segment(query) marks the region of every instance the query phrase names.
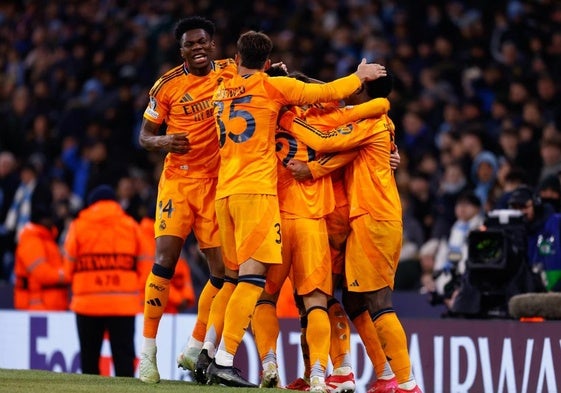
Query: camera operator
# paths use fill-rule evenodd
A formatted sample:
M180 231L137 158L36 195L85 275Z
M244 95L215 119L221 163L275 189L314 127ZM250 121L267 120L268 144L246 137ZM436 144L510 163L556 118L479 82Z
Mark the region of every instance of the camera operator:
M508 303L513 296L525 293L543 292L546 288L555 290L561 271L561 248L559 244L561 228L561 215L556 214L552 206L542 202L532 189L524 185L513 190L508 200L508 209L499 209L488 212L483 227L470 233L468 239L468 255L466 265L467 269L459 278L459 286L450 302L448 316L472 318L509 318Z
M528 259L533 271L540 274L545 286L548 291L561 291L561 214L556 213L554 206L541 200L529 186L521 186L514 190L508 202L509 208L518 210L523 213L526 223L528 242L528 247L527 251Z

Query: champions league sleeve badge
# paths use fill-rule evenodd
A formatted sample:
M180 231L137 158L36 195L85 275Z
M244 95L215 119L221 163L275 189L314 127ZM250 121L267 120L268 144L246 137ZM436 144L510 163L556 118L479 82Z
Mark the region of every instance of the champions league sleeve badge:
M159 114L156 110L157 106L157 101L155 97L151 96L150 95L148 107L145 112L147 115L155 119L159 118Z

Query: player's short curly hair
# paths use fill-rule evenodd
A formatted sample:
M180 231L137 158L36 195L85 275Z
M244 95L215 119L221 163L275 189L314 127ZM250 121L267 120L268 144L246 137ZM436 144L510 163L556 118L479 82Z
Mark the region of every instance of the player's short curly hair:
M181 20L177 23L174 30L174 34L177 41L180 41L183 34L187 31L197 29L202 29L208 33L211 38L215 35L215 26L213 22L203 17L197 16L188 17Z

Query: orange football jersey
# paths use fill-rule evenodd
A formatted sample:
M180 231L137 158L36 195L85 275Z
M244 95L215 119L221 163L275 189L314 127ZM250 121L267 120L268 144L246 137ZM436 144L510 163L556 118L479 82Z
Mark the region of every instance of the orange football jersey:
M187 177L216 177L218 172L219 160L218 142L216 136L213 108L212 96L221 79L233 77L237 71L237 67L232 59L212 61L212 70L207 76L196 76L190 73L183 64L172 69L159 78L149 92L149 103L144 113L144 118L154 123L161 124L165 121L167 127L166 134L187 132L192 150L186 154L167 153L165 166L173 166L188 170Z

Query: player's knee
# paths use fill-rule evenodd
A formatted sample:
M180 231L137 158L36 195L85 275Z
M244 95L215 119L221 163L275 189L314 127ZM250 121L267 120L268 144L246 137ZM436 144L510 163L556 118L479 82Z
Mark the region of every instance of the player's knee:
M222 255L221 248L219 247L214 247L212 248L207 248L202 250L206 257L209 267L211 274L217 276L224 276L225 272L225 267Z
M155 264L167 269L174 271L179 257L179 255L175 258L173 254L165 252L164 252L162 253L156 253L155 262Z
M169 269L174 270L180 255L183 244L183 239L173 236L161 236L156 239L156 248L155 263L165 268Z

